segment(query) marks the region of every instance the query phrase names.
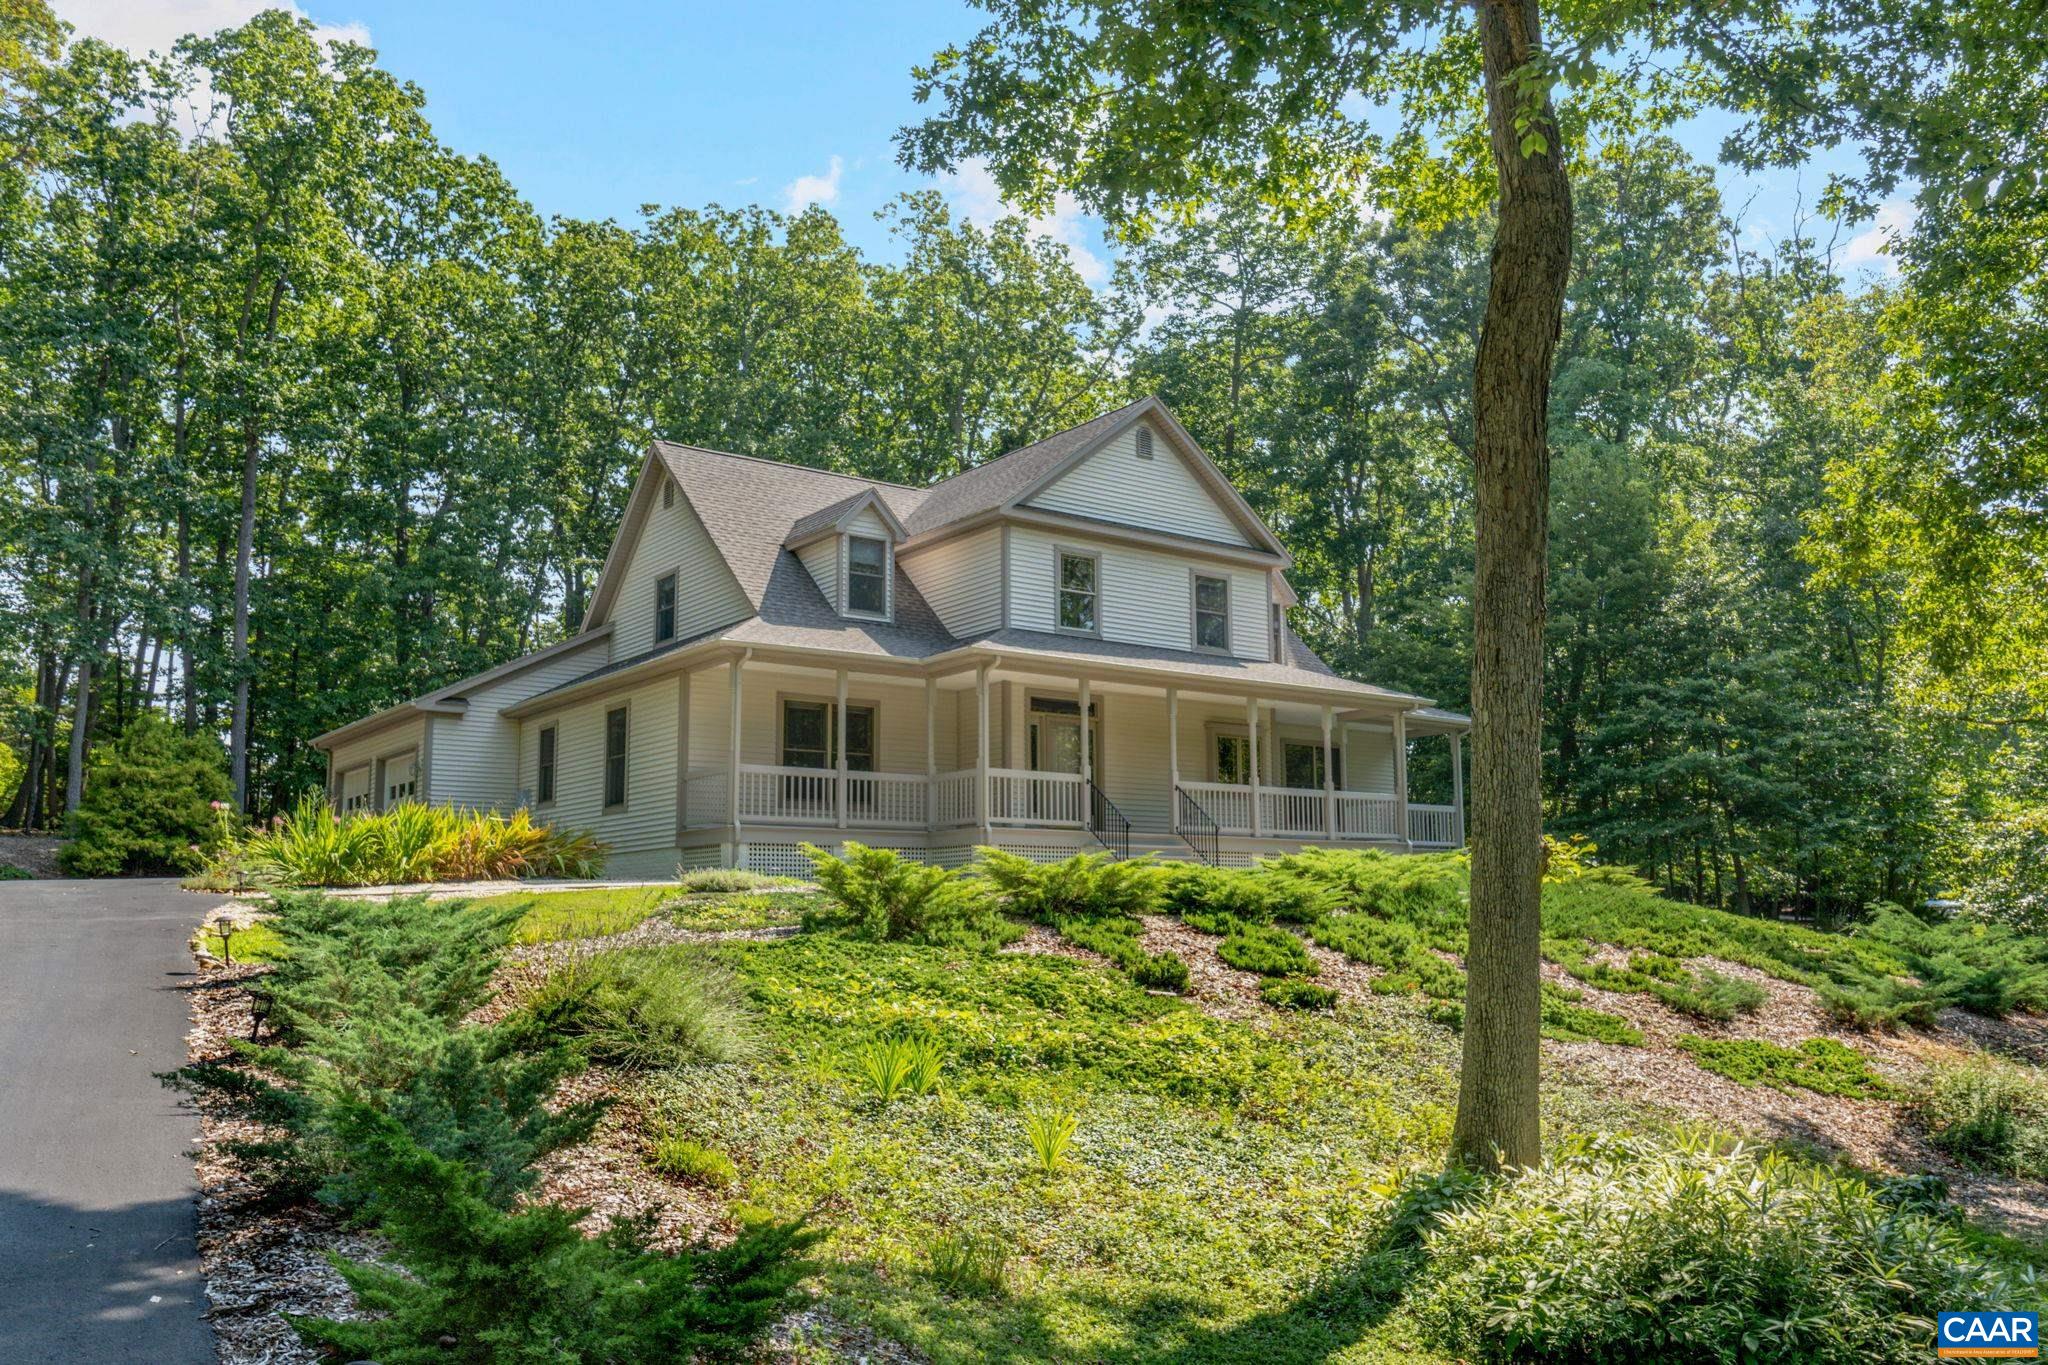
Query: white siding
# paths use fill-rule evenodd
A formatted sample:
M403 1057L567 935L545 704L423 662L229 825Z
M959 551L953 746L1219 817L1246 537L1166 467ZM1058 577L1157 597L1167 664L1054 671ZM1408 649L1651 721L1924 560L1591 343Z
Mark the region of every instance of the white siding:
M471 808L508 810L531 798L532 780L522 783L517 756L519 725L501 718L501 710L602 666L609 660L608 641L599 639L584 647L567 649L524 670L464 693L468 706L463 715L436 715L431 718L433 729L428 778L433 801Z
M1104 750L1097 760L1097 782L1138 831L1171 829L1172 803L1169 760L1166 748L1168 736L1166 701L1163 696L1118 694L1096 697ZM1183 780L1200 780L1184 770Z
M658 496L651 498L645 524L621 571L620 591L610 607L610 618L614 623L614 658L628 658L654 647L655 582L673 571L678 578L676 638L681 639L744 618L751 610L737 582L723 562L685 496L676 497L672 506L663 507Z
M1118 522L1149 529L1239 545L1250 542L1180 455L1162 431L1154 427L1151 460L1137 458L1135 424L1031 499L1028 505L1052 511Z
M557 726L556 801L538 812L555 824L594 832L615 850L607 871L616 877L625 867L644 868L660 861L648 856L675 847L680 677L671 676L540 715L525 717L519 727L519 783L522 789L534 788L540 731L550 725ZM620 707L628 709L627 801L620 809L603 809L604 724L607 712Z
M949 539L901 559L902 568L951 634L963 638L1000 628L1002 621L1001 528L993 527Z
M835 611L839 610L838 588L839 572L838 550L841 539L835 535L821 538L803 546L797 551L799 559L816 583L820 591Z
M1391 728L1375 728L1351 724L1344 729L1345 755L1342 771L1346 790L1390 793L1396 791Z
M415 717L339 746L330 755L330 801L338 800L339 793L336 784L341 774L366 765L370 769L365 781L370 783L374 807L378 793L375 789L377 763L386 760L396 761L420 756L425 739L425 716Z
M862 509L843 529L850 534L886 539L890 539L890 532L877 511L871 506Z
M1095 553L1100 557L1099 610L1102 638L1112 641L1183 650L1192 649L1192 571L1229 578L1233 655L1263 661L1269 654L1267 583L1264 573L1158 550L1102 542L1018 526L1010 534L1010 626L1020 629L1053 631L1056 618L1055 578L1057 553L1061 547Z
M835 698L835 678L819 673L780 672L751 666L744 673L742 703L742 762L750 764L781 764L781 700L789 697L829 702ZM924 773L924 689L922 683L898 684L857 678L849 680L848 705L873 705L877 710L876 769L883 772ZM692 766L724 765L730 750L729 729L718 736L715 749L705 754L692 747ZM729 674L699 674L700 683L716 677L718 684L729 688ZM729 691L715 702L723 720Z

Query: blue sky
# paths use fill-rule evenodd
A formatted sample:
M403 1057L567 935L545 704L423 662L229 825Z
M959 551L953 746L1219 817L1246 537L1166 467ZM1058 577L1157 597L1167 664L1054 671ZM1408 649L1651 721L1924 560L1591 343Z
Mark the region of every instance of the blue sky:
M887 232L871 215L902 191L931 184L895 165L892 134L917 116L909 70L941 46L971 36L985 17L959 0L757 0L753 3L656 3L652 0L301 0L300 8L326 29L372 43L386 68L423 87L436 133L458 150L489 155L542 213L632 220L641 205L759 204L780 209L821 201L840 218L850 239L869 252L888 253ZM264 7L262 0L55 0L56 12L81 30L139 50L165 47L181 33L231 25ZM1730 208L1750 204L1744 223L1754 241L1790 231L1802 192L1810 214L1829 169L1851 163L1841 155L1751 180L1722 171ZM1093 223L1065 202L1039 226L1067 244L1083 274L1100 283L1109 253ZM1851 269L1884 269L1875 249L1885 230L1905 220L1895 205L1875 224L1855 224L1840 234ZM999 209L988 178L969 168L941 184L964 214L985 218ZM1712 161L1730 120L1716 116L1682 132L1695 154Z

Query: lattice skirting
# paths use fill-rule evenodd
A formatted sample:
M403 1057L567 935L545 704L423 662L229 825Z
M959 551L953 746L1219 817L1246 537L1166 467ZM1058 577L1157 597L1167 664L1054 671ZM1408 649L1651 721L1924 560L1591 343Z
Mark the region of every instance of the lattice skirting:
M748 870L764 874L809 879L813 872L813 865L798 843L749 841L743 845L744 854L742 865ZM881 844L870 844L869 847L888 849L907 859L936 862L942 865L948 865L921 846ZM832 851L840 852L836 846Z

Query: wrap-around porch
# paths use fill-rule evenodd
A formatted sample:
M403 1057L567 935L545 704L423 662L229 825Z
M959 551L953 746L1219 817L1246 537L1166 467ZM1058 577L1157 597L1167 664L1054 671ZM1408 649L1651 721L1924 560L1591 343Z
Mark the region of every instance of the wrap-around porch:
M756 658L748 652L693 670L684 683L681 843L856 839L915 849L1025 840L1047 850L1099 846L1121 855L1149 852L1216 862L1306 843L1440 850L1464 844L1462 727L1348 696L1230 690L1227 678L1157 679L1129 670L1070 676L1000 659L920 675ZM1409 743L1429 735L1445 738L1450 750L1450 803L1415 803L1407 796Z

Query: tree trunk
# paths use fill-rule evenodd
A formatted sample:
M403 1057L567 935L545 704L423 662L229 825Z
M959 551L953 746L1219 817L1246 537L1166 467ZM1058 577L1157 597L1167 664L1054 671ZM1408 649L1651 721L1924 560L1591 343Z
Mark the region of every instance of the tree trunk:
M250 692L249 651L250 586L261 438L252 418L245 428L239 526L233 588L233 617L231 655L234 678L233 706L230 736L231 771L234 807L238 812L247 810L248 741Z
M1572 212L1560 138L1546 92L1536 98L1527 130L1543 135L1547 149L1525 156L1515 122L1521 98L1511 76L1541 48L1536 0L1482 0L1478 7L1491 141L1501 182L1489 293L1474 374L1476 536L1470 940L1460 1093L1452 1140L1452 1157L1478 1169L1533 1166L1540 1157L1539 1106L1541 804L1540 761L1549 469L1547 402L1570 263Z

